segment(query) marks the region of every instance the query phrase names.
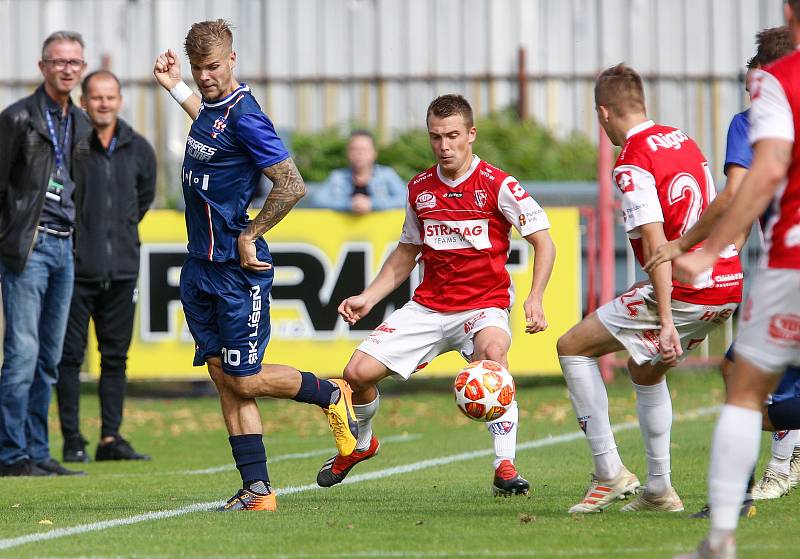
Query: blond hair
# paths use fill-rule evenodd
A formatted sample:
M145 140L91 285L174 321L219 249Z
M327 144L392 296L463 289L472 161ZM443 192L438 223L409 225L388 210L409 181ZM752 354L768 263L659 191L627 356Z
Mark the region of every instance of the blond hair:
M192 25L185 39L184 46L187 56L191 59L202 59L212 54L215 49L220 46L224 46L228 52L232 51L233 42L232 27L229 22L223 19L199 22Z
M643 83L641 78L635 70L624 63L620 63L603 71L596 80L594 93L596 106L604 106L617 115L622 115L637 112L644 113L646 110Z

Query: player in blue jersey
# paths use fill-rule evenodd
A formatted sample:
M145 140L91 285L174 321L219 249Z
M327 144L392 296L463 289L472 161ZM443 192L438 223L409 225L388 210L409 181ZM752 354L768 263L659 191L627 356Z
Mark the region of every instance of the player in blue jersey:
M157 80L194 120L187 139L182 173L189 255L181 271L180 294L188 326L196 343L195 366L206 364L218 391L235 462L244 485L220 510L276 510L276 501L268 477L261 421L255 397L287 398L320 406L326 413L340 453L348 456L356 446L357 430L349 385L344 380L325 380L286 365L261 364L270 335L269 298L273 275L270 252L262 235L276 225L305 194L305 185L269 118L262 111L247 85L238 83L233 75L236 59L230 26L223 20L196 22L186 36L185 47L194 80L203 97L197 95L182 81L178 56L172 49L159 56L153 70ZM246 212L262 173L274 183L260 213L250 222Z
M742 507L742 514L746 516L753 514L752 499L775 498L785 494L800 481L800 445L800 414L800 369L789 366L770 402L764 407L763 430L773 431L772 458L763 478L756 483L751 479L752 498L747 497ZM751 164L753 155L748 136L749 126L749 109L734 116L728 129L724 171L727 178L726 187L703 214L698 222L684 236L663 245L646 265L646 269L651 269L663 262L676 258L707 238L717 222L732 200ZM783 26L760 31L756 36L757 53L748 63L748 79L751 72L794 51L793 39L788 28ZM727 384L735 356L733 345L726 354L721 366L721 372ZM744 246L749 228L736 242L737 249ZM694 516L707 517L709 512L707 507ZM762 230L768 219L768 211L760 220Z

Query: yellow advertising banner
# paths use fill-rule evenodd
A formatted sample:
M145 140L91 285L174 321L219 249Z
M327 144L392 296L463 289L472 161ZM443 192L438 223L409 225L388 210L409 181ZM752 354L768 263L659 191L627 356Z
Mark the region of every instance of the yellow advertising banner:
M359 217L326 210L296 209L267 235L276 270L271 299L271 338L265 354L265 362L282 363L329 376L338 376L359 342L393 310L406 303L419 281L417 272L358 324L350 329L335 312L342 299L361 291L376 273L398 240L404 217L403 210L379 212ZM186 234L183 214L174 210L149 211L141 225L141 265L136 323L128 361L128 376L132 379L181 379L206 378L206 369L192 366L194 346L184 319L179 296L180 269L186 257ZM545 313L550 326L544 333L525 335L522 302L529 292L534 254L529 244L516 235L512 241L508 267L514 283L517 297L511 312L511 329L514 336L509 358L512 374L552 374L560 372L555 349L556 339L581 317L579 212L573 208L550 208L546 210L552 226L551 232L558 251L555 268L545 296ZM438 357L420 375L454 375L464 362L458 353L454 352ZM93 339L88 357L89 373L99 374L99 356Z

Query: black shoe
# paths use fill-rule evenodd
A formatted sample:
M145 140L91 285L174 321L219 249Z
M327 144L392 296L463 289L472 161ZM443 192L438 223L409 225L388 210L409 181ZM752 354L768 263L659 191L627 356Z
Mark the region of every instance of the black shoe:
M147 461L152 460L150 456L136 452L132 447L128 441L118 435L112 442L104 444L98 444L96 451L95 460L100 461L125 460L136 460Z
M742 502L739 516L742 518L749 518L753 517L757 514L757 510L753 500L751 499L747 499ZM706 504L701 510L696 513L690 515L689 517L695 519L710 519L710 504Z
M62 459L63 457L63 462L84 463L89 463L89 457L86 451L86 445L88 441L80 435L75 436L64 440Z
M52 472L44 470L38 466L29 459L24 459L15 463L6 465L0 463L0 477L44 477L54 475Z
M495 496L528 495L530 487L529 482L520 475L513 464L510 460L503 460L496 470L493 482L493 495Z
M48 460L35 464L39 468L54 475L61 476L81 476L85 475L85 471L79 471L67 469L56 460L50 457Z

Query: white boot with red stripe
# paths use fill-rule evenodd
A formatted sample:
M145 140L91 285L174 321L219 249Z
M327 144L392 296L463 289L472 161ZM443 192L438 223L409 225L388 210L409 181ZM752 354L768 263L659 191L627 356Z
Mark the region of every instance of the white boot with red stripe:
M637 488L641 485L636 475L632 473L623 465L621 471L613 480L600 480L592 473L591 483L582 501L569 509L568 513L584 513L601 512L615 501L634 494Z

